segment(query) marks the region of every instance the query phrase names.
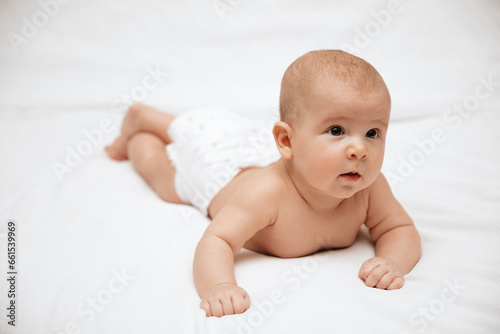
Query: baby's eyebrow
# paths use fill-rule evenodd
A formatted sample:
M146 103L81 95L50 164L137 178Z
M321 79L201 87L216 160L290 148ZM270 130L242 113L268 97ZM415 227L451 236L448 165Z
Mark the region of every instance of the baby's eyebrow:
M343 116L337 116L333 117L330 117L324 120L325 123L333 123L343 121L352 121L353 119L354 118Z
M382 119L377 119L370 121L373 123L379 124L383 126L387 127L389 123L388 120Z
M330 117L324 120L325 123L339 123L345 121L357 121L357 119L355 118L350 117L346 116L340 116ZM374 119L368 120L368 123L373 123L378 124L382 126L386 126L387 128L389 121L384 118L380 118L378 119Z

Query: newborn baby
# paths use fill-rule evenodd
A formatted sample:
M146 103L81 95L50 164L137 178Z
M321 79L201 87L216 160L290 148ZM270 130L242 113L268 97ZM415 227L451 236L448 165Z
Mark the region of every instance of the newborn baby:
M109 156L116 160L130 159L134 167L164 201L193 205L213 219L196 248L193 268L195 284L201 299L200 307L211 317L241 313L250 307L250 299L245 290L237 285L234 274L234 256L242 247L258 252L284 258L299 257L312 254L322 249L347 247L353 244L361 226L365 224L376 244L376 256L363 262L358 275L367 286L390 290L402 288L406 274L415 266L421 255L419 235L411 219L393 195L385 178L380 171L382 166L391 106L390 94L380 74L366 61L339 50L323 50L308 52L292 63L283 76L280 98L280 120L272 129L276 146L254 151L249 138L255 134L255 128L241 117L220 109L198 109L175 117L142 105L133 105L125 117L121 134L114 143L106 148Z

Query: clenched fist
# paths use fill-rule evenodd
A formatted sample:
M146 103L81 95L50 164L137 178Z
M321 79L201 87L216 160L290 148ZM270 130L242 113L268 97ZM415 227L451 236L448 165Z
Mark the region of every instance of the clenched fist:
M250 299L246 291L236 285L228 283L224 283L214 287L203 296L199 307L205 311L207 317L212 316L220 317L226 315L239 314L245 312L250 306Z
M364 262L359 271L359 278L363 280L368 287L375 287L381 289L393 290L394 289L400 289L404 283L404 277L399 268L396 262L390 259L381 257L374 257Z

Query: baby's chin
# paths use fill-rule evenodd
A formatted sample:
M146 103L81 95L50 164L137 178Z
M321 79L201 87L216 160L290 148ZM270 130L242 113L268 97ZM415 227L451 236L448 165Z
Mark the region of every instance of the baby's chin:
M340 190L334 193L333 197L341 199L347 199L352 197L362 190L363 189L359 189L354 190Z
M344 185L337 187L333 192L333 196L337 198L345 199L353 197L353 196L369 187L373 182L361 182L357 184L345 185Z

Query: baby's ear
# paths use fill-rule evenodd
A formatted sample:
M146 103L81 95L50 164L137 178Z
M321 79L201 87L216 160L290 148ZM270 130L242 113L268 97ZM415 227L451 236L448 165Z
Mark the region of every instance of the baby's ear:
M293 155L292 153L291 144L292 128L287 122L279 121L274 125L273 130L273 134L275 141L277 147L279 151L281 156L285 159L291 159Z

